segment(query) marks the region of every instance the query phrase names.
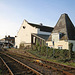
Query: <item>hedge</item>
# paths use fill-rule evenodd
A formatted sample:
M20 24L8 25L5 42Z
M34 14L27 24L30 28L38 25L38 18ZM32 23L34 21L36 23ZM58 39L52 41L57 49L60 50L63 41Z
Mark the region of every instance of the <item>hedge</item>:
M48 48L50 47L46 48L48 47L44 45L42 46L33 45L33 50L37 50L38 51L40 55L47 56L49 58L53 57L53 48ZM69 50L63 49L65 50L61 49L54 49L54 58L65 59L69 58Z

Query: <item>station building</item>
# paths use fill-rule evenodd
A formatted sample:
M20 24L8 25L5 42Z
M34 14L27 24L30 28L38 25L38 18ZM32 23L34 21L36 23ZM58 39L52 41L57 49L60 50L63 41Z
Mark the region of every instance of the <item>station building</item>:
M28 21L24 20L18 32L16 37L15 38L15 47L19 48L21 43L23 43L25 47L27 46L31 46L31 42L33 44L35 41L36 43L36 38L40 38L40 40L43 39L45 40L45 38L48 39L48 38L51 33L53 29L53 27L44 26L42 23L38 24L30 23ZM33 41L34 41L34 42L33 43Z
M39 24L29 23L28 21L24 20L18 32L16 37L15 38L15 47L19 48L21 43L23 43L25 47L27 46L36 45L37 39L41 47L42 43L45 44L47 43L48 45L48 47L52 48L61 49L65 49L69 50L69 44L72 43L73 45L73 51L75 51L75 28L72 22L69 17L66 13L65 13L61 15L57 23L54 28L52 27L45 26L41 23Z

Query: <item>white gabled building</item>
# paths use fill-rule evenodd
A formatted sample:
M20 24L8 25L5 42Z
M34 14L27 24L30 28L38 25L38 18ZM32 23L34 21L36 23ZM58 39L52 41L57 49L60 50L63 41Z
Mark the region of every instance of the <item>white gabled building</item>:
M15 38L15 47L19 48L21 43L24 43L26 45L24 46L31 45L31 35L32 33L37 34L50 35L52 30L54 29L52 27L44 26L41 24L36 24L30 23L25 20L24 20L18 32L16 37Z

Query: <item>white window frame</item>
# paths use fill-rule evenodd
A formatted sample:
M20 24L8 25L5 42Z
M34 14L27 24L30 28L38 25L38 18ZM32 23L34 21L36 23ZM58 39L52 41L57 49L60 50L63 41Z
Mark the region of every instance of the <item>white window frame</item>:
M58 50L59 48L60 50L63 49L63 46L58 46Z
M53 48L53 46L51 45L48 47Z

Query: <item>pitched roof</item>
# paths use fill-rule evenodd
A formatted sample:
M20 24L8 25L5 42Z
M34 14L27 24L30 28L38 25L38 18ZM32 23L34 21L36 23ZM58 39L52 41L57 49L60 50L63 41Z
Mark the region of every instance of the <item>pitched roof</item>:
M75 40L75 29L73 24L67 14L62 14L59 19L51 34L54 33L59 33L59 32L63 34L63 36L59 39L62 40ZM48 39L49 40L53 39L52 38L52 35L50 35Z
M6 37L1 39L0 40L0 41L4 41L6 39L15 39L15 37Z
M43 38L41 39L47 40L49 36L50 35L38 34L34 34L34 33L31 35L36 35L38 37Z
M53 28L54 27L43 26L42 24L40 25L31 23L27 23L30 25L37 28L40 28L40 31L51 32L52 32Z
M37 34L35 34L41 38L45 39L46 41L48 39L49 35L47 35Z

